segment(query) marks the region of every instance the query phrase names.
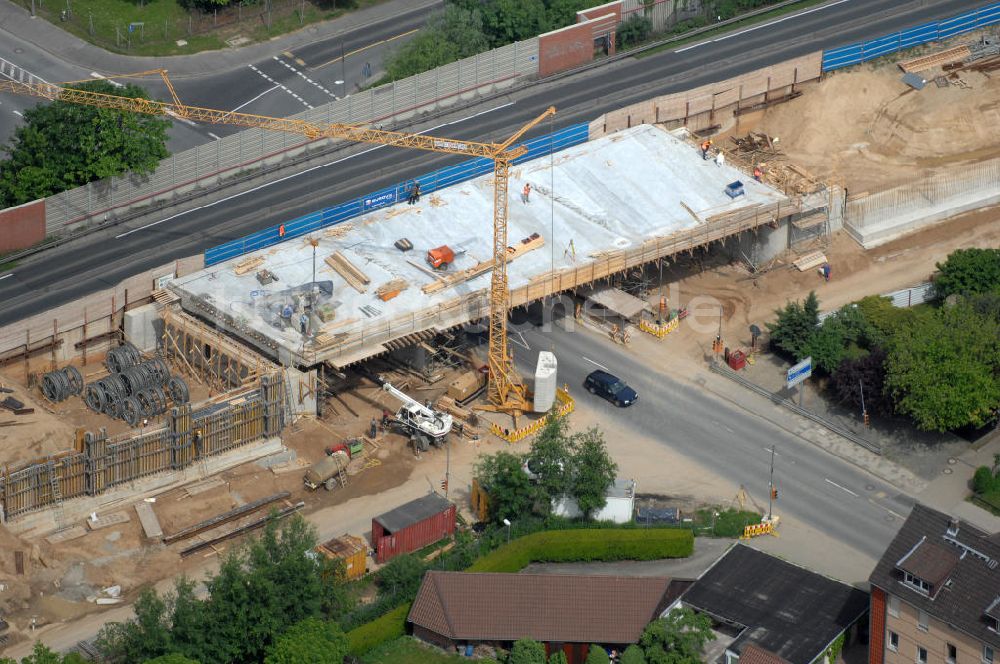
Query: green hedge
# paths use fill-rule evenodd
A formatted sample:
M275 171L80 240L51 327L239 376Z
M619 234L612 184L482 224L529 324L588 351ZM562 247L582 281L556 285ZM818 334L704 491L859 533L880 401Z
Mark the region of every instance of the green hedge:
M352 655L361 656L375 647L404 635L406 622L411 604L406 603L392 610L379 618L347 632L349 643L349 651Z
M481 558L469 568L469 572L518 572L532 562L610 561L617 560L650 560L664 558L678 558L690 556L693 551L693 533L686 529L623 529L579 530L575 529L537 532L518 539Z

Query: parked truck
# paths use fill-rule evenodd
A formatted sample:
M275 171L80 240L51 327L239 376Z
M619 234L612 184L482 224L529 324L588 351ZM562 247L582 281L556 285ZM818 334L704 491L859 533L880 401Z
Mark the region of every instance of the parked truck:
M332 490L340 483L346 483L346 469L349 462L349 456L346 450L338 450L314 464L306 471L303 479L305 486L314 491L322 486L327 490Z

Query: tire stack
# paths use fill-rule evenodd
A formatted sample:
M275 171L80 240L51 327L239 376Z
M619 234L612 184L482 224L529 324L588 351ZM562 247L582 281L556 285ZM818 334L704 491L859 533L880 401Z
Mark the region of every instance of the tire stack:
M171 376L166 363L160 358L144 361L139 351L131 344L127 343L108 352L106 363L110 375L86 386L83 399L91 409L125 421L131 426L137 426L143 419L163 414L171 404L177 405L188 402L190 397L188 387L181 377Z
M51 402L62 402L71 396L80 395L84 386L82 374L74 366L68 366L62 369L44 374L42 378L41 387L43 395Z

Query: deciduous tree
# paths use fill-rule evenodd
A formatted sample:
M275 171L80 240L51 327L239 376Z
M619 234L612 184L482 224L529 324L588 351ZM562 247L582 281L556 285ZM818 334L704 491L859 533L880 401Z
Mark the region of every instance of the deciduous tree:
M815 292L810 292L803 303L795 302L790 302L782 309L776 310L777 320L773 323L766 323L767 328L770 332L770 346L797 361L807 356L806 349L817 328L819 305Z
M930 315L912 317L894 332L886 365L886 384L893 397L897 411L913 418L919 428L926 430L945 431L968 425L981 426L995 417L1000 403L1000 325L995 321L979 315L967 303L939 310Z
M586 664L608 664L609 658L608 654L604 649L597 645L591 644L585 663Z
M537 482L550 501L558 500L568 493L571 484L570 471L572 464L573 450L571 441L568 435L566 420L553 411L549 415L545 426L534 439L528 457L529 468L538 478Z
M992 248L969 248L957 250L950 254L944 262L937 264L938 273L934 277L934 289L936 297L943 298L953 294L972 295L990 292L1000 287L1000 249Z
M642 650L639 646L632 644L627 647L623 653L620 660L620 664L646 664L646 660Z
M546 664L545 648L544 645L530 638L524 638L516 641L512 648L509 660L509 664Z
M705 644L713 638L710 619L702 614L698 614L689 609L671 611L666 617L658 619L649 624L644 631L640 641L647 664L700 664Z
M346 636L335 623L324 621L314 618L308 618L293 625L283 633L267 651L263 664L300 664L306 662L318 664L341 664L348 653L348 641Z
M532 483L522 467L524 460L523 456L504 451L481 457L476 463L474 473L480 485L488 492L491 516L492 521L500 522L505 518L511 519L520 515L533 514L539 505L544 505L544 495L536 484Z
M144 664L199 664L198 660L191 659L183 655L175 653L161 656L151 660L147 660Z
M0 207L17 205L100 179L130 171L138 175L153 172L160 160L168 156L166 141L170 121L159 117L56 101L39 105L24 112L24 124L16 130L11 144L3 148L10 156L0 164ZM93 81L70 86L82 90L135 98L150 98L142 87L131 84L119 89L106 81Z
M607 491L616 478L618 467L608 454L603 435L596 427L573 437L573 453L571 471L572 481L568 492L575 500L586 518L590 518L594 512L605 506Z

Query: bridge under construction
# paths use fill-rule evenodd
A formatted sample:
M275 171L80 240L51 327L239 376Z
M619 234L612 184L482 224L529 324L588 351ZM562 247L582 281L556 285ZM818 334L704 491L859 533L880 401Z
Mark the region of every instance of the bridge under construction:
M169 285L186 311L215 324L283 364L308 367L323 363L341 367L417 342L426 336L489 316L493 191L492 174L449 187L413 202L406 201L274 246L225 261L176 280ZM514 166L510 171L509 264L510 307L518 306L604 279L634 267L747 232L787 233L788 220L828 207L828 194L787 195L752 178L732 164L706 159L681 129L672 133L654 125L641 125ZM425 258L430 250L446 245L456 256L446 271L433 270Z

